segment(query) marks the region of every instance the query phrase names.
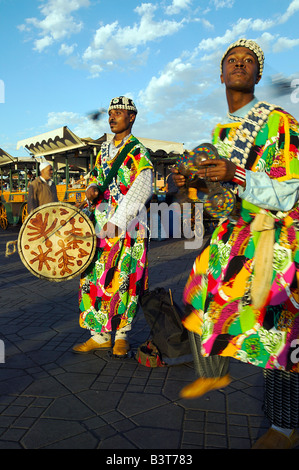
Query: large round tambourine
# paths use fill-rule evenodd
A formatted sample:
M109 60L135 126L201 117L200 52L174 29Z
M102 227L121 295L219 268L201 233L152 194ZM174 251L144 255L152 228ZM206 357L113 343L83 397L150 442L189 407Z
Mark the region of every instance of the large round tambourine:
M231 190L222 186L219 182L212 182L206 179L204 179L208 192L204 197L203 202L204 210L210 217L219 219L224 217L228 217L234 210L236 201L235 196ZM221 158L215 146L208 143L203 143L195 148L191 151L179 156L176 165L180 173L184 175L190 184L198 178L197 173L199 168L198 164L204 161Z
M22 261L26 268L33 274L39 278L57 282L71 279L83 272L88 267L94 256L96 248L96 236L93 225L85 213L70 204L58 202L54 202L41 206L30 213L20 229L18 240L18 251Z

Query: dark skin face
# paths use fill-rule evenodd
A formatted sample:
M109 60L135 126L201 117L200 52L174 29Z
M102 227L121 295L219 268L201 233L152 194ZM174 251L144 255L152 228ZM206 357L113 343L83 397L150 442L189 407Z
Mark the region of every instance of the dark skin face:
M109 111L109 123L111 130L115 135L115 140L120 141L130 133L136 116L134 113L130 113L128 110L122 109L113 109Z
M249 103L253 98L255 85L258 84L261 78L259 74L259 64L256 56L250 49L243 47L237 47L230 50L224 59L223 64L223 71L220 77L221 79L221 83L225 84L227 100L229 109L230 112L234 112Z
M126 136L130 134L133 125L136 117L136 114L124 109L113 109L109 111L109 123L111 130L114 134L114 140L118 141L122 141ZM107 222L103 228L102 232L100 233L100 237L114 238L116 236L121 236L121 230L116 226L110 222ZM99 190L94 187L89 187L86 192L86 198L92 202L99 194Z
M225 84L228 107L230 112L234 112L246 105L254 98L254 89L256 84L260 81L261 77L259 74L259 65L256 55L250 49L243 47L237 47L230 50L224 59L221 77L221 83ZM225 159L220 159L201 163L198 173L199 178L206 179L213 181L231 181L235 175L236 165L230 161ZM175 169L174 182L179 187L185 186L185 177L181 175ZM200 183L196 186L202 190ZM244 181L244 186L247 184Z

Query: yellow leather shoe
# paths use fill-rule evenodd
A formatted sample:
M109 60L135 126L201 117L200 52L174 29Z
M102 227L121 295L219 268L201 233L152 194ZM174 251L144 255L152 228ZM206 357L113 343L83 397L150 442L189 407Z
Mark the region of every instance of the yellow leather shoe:
M265 434L261 436L258 440L252 447L252 449L293 449L299 445L299 437L298 433L294 430L289 437L285 435L277 430L270 428Z
M195 333L200 334L201 330L202 322L197 314L193 312L192 311L189 315L182 319L182 323L185 328L190 331Z
M97 350L103 350L108 349L112 347L111 338L110 340L106 342L101 344L95 341L91 338L90 339L83 343L75 345L72 349L73 352L81 354L86 354L91 353Z
M201 396L210 391L226 387L232 381L228 374L224 376L217 378L200 378L196 380L192 383L183 388L180 393L180 397L189 399L193 398L197 398Z
M117 357L125 357L130 349L130 345L128 341L126 340L120 339L116 339L115 342L113 349L113 355Z

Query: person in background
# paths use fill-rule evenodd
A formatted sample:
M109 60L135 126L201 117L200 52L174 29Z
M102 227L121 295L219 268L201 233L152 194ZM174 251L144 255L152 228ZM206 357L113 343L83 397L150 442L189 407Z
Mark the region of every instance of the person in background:
M172 173L170 173L167 178L166 183L166 203L170 205L171 204L175 201L175 198L178 192L178 188L175 183L174 180L174 174Z
M89 330L92 336L85 342L74 346L73 352L84 354L112 348L112 334L114 332L113 357L125 357L130 349L128 337L133 320L137 312L139 298L147 287L148 279L147 254L147 239L146 228L135 218L152 196L153 168L148 151L131 132L137 113L136 106L130 98L120 96L112 100L108 109L110 129L115 135L111 143L104 142L97 157L95 167L91 172L86 194L89 204L89 214L94 223L98 240L96 253L93 261L82 275L79 292L80 326ZM106 181L109 174L113 175L108 185ZM135 229L131 230L130 225L136 222Z
M200 377L181 391L181 396L187 398L198 397L211 390L227 386L231 380L229 374L229 357L263 368L265 391L264 411L272 427L254 444L253 449L292 448L299 445L299 436L296 429L299 425L299 362L298 357L299 319L299 293L298 289L299 271L299 206L299 126L297 121L283 109L259 100L255 97L254 91L261 78L264 64L264 52L253 40L240 39L228 47L221 61L221 81L225 86L229 112L227 123L216 125L212 140L221 158L202 163L197 176L214 181L218 181L234 190L241 205L239 213L219 224L208 243L196 259L185 288L184 297L189 313L182 322L195 336L194 357ZM178 186L184 185L184 176L177 174L175 180Z
M51 164L47 161L40 163L39 169L40 173L40 176L34 179L28 186L28 214L41 205L46 204L52 202L58 202L58 198L57 194L56 185L52 179L53 175L53 168Z

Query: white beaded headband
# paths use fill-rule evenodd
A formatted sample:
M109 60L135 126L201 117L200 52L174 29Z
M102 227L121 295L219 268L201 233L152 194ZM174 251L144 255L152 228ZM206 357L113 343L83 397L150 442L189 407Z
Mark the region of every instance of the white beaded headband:
M120 96L112 99L109 106L108 112L112 109L123 109L135 112L137 115L137 109L132 99L128 98L124 96Z
M244 38L242 38L237 41L231 44L223 55L220 65L221 75L223 71L222 69L223 61L226 56L230 50L236 47L245 47L251 50L256 55L259 65L259 75L261 76L263 71L264 61L264 54L262 50L258 44L254 41L252 40L248 40Z

